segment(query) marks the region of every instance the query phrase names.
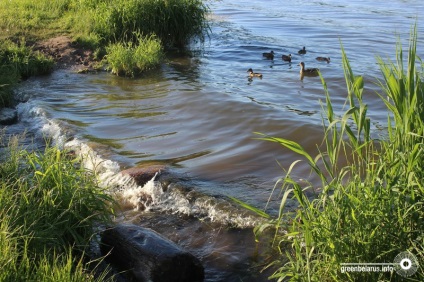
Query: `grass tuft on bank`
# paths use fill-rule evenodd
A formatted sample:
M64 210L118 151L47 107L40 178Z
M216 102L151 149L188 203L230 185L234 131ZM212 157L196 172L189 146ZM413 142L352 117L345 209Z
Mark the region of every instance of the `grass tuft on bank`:
M137 43L130 42L124 43L112 43L106 47L108 67L111 72L117 75L129 76L133 77L147 70L157 67L163 61L163 50L160 41L154 36L145 37L140 35L139 34Z
M84 254L88 252L90 243L94 238L96 225L110 222L112 214L111 204L113 200L104 190L97 185L95 177L80 167L77 159L70 158L66 152L61 151L57 148L49 146L42 152L29 152L18 147L18 140L15 136L6 147L1 146L0 176L0 281L104 281L106 273L95 276L94 270L86 263Z
M347 108L342 116L337 116L324 80L325 101L323 105L324 144L318 148L315 158L299 144L290 140L262 135L260 139L278 143L297 154L309 164L313 173L319 177L322 192L315 198L308 197L308 191L317 191L312 182L305 186L292 177L291 171L298 161L294 162L280 182L282 197L278 216L265 225L254 229L259 238L264 230L271 228L275 232L273 246L279 254L269 266L276 271L270 278L280 281L398 281L405 279L411 281L424 281L424 275L424 182L424 86L422 61L416 54L417 33L415 29L412 33L407 59L399 42L396 62L388 62L378 59L383 78L380 84L382 90L381 99L388 109L388 126L383 139L377 140L372 138L371 120L367 115L368 108L363 99L364 81L362 77L355 75L350 66L349 61L342 46L343 65L348 94L346 102ZM408 273L397 264L388 272L348 272L342 263L394 263L395 256L414 255L421 264L415 273ZM299 207L294 211L286 211L285 205L288 198L294 199ZM340 166L340 160L344 160L346 165Z
M50 73L52 71L54 63L52 59L47 57L39 52L35 52L25 45L27 44L23 41L16 43L10 40L4 40L0 42L0 108L12 105L12 86L21 80L34 75L41 75Z

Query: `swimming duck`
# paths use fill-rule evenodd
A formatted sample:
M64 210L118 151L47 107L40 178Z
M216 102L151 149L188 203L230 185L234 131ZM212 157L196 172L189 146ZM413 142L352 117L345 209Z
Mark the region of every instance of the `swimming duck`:
M264 76L260 73L254 73L252 69L253 68L250 68L246 71L249 73L249 77L257 77L261 78Z
M305 66L304 62L300 62L299 65L301 67L300 72L301 76L317 76L319 73L319 69L317 68L312 68L306 69Z
M321 61L327 61L325 62L330 63L330 57L317 57L316 60Z
M282 55L282 60L284 61L291 62L291 54L287 55Z
M274 52L272 51L268 53L263 53L262 55L268 59L269 59L273 60L274 58Z
M307 52L305 47L302 47L304 48L300 50L299 49L298 54L306 54L306 52Z

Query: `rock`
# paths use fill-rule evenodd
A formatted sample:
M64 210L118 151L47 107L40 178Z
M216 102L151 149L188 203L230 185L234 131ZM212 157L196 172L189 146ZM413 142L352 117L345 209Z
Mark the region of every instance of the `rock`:
M183 250L177 245L168 239L150 229L132 224L120 224L101 233L101 248L102 254L106 256L106 260L110 262L120 270L127 274L130 281L149 281L158 282L167 281L180 282L195 282L204 280L204 269L200 261L190 253Z
M11 108L3 108L1 109L0 110L0 125L11 125L17 122L18 120L18 115L16 110Z
M121 171L121 173L125 175L126 174L132 177L135 181L137 185L142 186L143 186L154 177L156 173L161 173L166 168L165 165L148 165L150 166L139 167L135 167L131 168Z

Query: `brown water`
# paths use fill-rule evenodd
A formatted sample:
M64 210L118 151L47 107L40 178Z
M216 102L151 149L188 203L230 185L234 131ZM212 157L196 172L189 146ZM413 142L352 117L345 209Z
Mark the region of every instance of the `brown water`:
M170 56L169 62L137 79L121 78L105 73L81 75L65 71L58 71L48 77L36 78L24 82L17 92L29 102L19 105L21 123L9 128L9 132L19 132L25 128L36 137L46 133L63 144L68 137L76 137L81 143L90 145L101 162L109 178L121 169L151 162L165 163L174 174L179 176L187 190L179 195L161 195L150 212L128 211L127 219L145 226L151 226L198 255L206 266L208 281L266 281L266 275L256 276L257 268L253 268L256 248L249 225L249 217L228 204L227 197L231 195L262 209L265 205L275 182L283 175L280 165L286 168L299 157L276 144L258 140L254 132L295 140L314 156L316 147L322 140L321 109L319 101L325 97L319 77L306 77L300 81L298 64L301 60L309 67L318 67L326 81L336 110L342 114L346 95L340 48L342 42L355 73L364 76L366 87L365 96L375 135L381 134L378 128L384 128L387 114L383 104L374 92L379 89L373 84L380 75L375 56L394 59L396 40L400 39L406 50L410 30L414 23L418 23L418 54L423 58L424 4L421 0L399 1L303 1L222 1L210 1L212 30L211 39L201 46L194 44L192 56ZM309 169L301 162L294 174L298 178L309 178ZM247 79L247 68L263 73L263 78ZM274 60L265 60L261 54L272 50L277 54ZM291 64L281 61L281 55L290 53L294 56ZM331 57L330 64L316 61L317 56ZM137 194L138 188L122 185L121 189ZM272 200L270 212L279 204L276 196ZM297 51L306 45L307 54L298 56ZM188 194L197 200L187 200ZM238 224L241 228L228 228Z

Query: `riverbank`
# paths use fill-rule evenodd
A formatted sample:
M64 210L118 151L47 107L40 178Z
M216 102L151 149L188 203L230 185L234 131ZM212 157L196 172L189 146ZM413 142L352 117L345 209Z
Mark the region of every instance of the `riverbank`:
M95 57L93 50L84 46L73 40L70 36L61 35L49 39L36 42L32 47L33 51L38 51L48 57L51 57L55 63L55 68L60 69L68 69L79 72L88 71L94 71L102 68L99 68L100 60Z

